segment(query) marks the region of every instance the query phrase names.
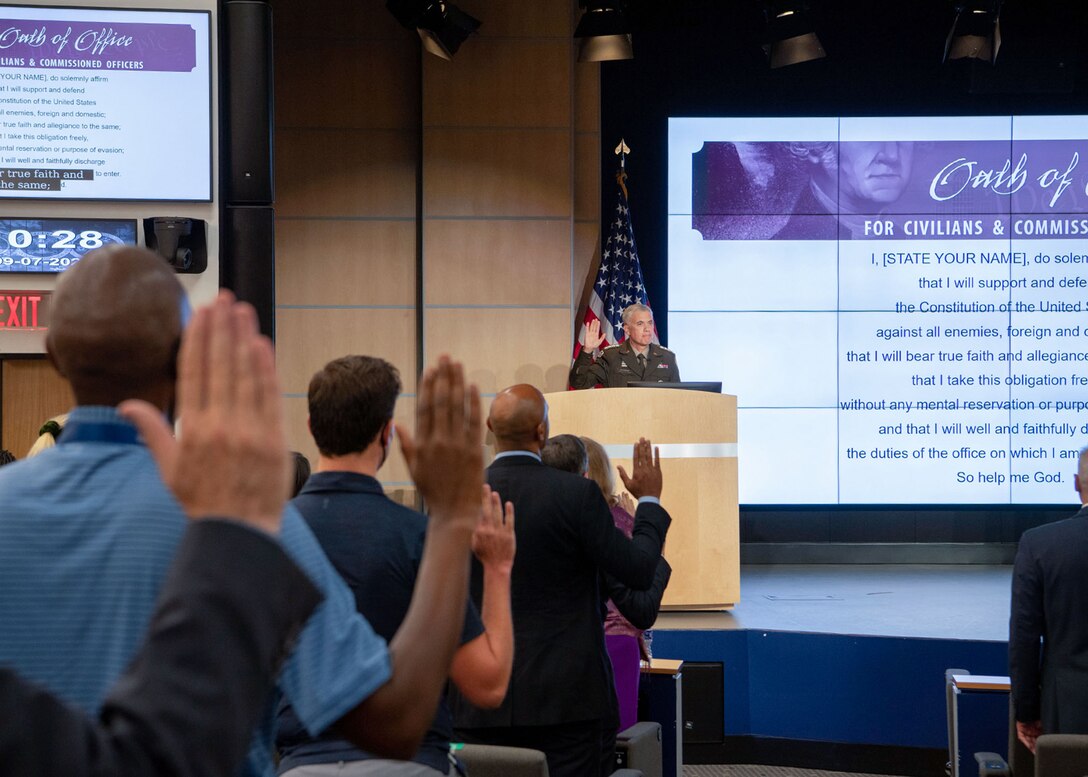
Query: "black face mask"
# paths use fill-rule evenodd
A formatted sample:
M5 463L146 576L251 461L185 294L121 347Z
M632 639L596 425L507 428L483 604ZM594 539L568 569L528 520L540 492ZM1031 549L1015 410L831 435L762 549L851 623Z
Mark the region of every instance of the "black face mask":
M385 463L387 459L393 436L393 430L392 421L389 421L390 426L388 439L384 433L384 429L379 434L379 440L382 452L382 456L378 468L380 469Z
M167 422L173 427L176 422L176 412L178 372L177 368L181 344L181 336L179 336L172 346L172 352L169 361L169 377L175 387L165 411Z

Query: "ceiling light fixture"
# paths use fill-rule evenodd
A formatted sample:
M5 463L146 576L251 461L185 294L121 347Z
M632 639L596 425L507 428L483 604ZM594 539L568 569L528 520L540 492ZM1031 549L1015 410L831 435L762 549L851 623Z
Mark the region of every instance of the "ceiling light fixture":
M764 0L763 7L766 24L768 42L764 47L772 69L825 58L826 53L816 34L810 15L810 3L805 0Z
M429 53L450 61L462 43L481 26L481 22L452 4L438 0L387 0L387 7L404 27L417 30L424 47Z
M631 27L626 15L626 2L622 0L580 0L580 6L584 9L584 13L574 33L574 37L581 40L578 58L582 62L633 59L633 52Z
M979 59L995 64L1001 43L1000 24L1000 12L1003 0L954 0L953 6L955 14L952 26L946 39L942 62L955 59Z

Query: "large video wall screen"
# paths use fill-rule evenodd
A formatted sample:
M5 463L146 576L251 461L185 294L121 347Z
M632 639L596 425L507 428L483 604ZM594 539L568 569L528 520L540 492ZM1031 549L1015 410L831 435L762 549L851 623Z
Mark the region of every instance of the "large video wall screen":
M212 159L210 14L205 11L190 12L68 8L0 5L0 198L209 201L212 197Z
M1088 117L1082 116L669 119L669 346L678 353L685 380L723 380L726 392L738 394L741 503L750 504L1034 504L1070 501L1078 450L1088 439Z

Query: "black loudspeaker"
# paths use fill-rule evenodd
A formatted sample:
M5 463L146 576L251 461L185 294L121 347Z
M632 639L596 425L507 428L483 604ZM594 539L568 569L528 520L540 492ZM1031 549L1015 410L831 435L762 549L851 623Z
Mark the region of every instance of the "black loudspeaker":
M685 661L682 668L683 688L682 700L683 728L683 740L685 744L707 744L722 743L724 739L724 675L722 663Z
M275 274L274 235L274 210L270 207L236 206L228 205L222 209L220 258L220 286L233 291L237 298L251 303L257 310L261 332L274 339Z
M222 4L221 25L222 154L221 159L221 198L229 204L270 204L274 201L273 146L274 106L272 40L272 9L267 3L250 0L228 0Z

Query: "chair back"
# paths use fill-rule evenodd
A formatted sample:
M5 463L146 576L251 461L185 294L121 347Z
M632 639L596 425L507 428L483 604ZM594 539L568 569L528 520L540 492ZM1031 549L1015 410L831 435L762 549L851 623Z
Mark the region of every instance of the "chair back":
M465 744L455 753L467 768L468 774L472 777L549 777L546 758L543 752L531 749L475 744Z

